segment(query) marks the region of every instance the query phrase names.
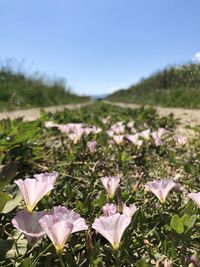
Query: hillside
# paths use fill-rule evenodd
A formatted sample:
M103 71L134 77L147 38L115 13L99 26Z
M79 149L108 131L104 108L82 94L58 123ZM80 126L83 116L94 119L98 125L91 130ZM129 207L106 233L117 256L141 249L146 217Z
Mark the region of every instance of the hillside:
M64 84L60 81L47 82L42 78L36 78L28 77L22 73L12 71L11 69L1 68L0 71L0 110L12 110L24 108L37 107L43 107L47 106L67 104L84 102L89 100L89 97L84 97L78 96L70 92L69 88L66 88Z
M177 67L173 67L167 68L152 75L148 78L141 80L138 84L134 85L129 88L125 90L120 90L107 97L107 100L118 102L133 103L143 104L158 105L172 107L199 108L200 108L200 64L187 64Z

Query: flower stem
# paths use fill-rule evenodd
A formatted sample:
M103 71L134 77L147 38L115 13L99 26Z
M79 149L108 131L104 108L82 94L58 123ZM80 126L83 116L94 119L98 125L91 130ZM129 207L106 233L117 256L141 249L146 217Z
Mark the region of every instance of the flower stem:
M59 255L59 260L61 267L65 267L65 265L62 258L62 255Z

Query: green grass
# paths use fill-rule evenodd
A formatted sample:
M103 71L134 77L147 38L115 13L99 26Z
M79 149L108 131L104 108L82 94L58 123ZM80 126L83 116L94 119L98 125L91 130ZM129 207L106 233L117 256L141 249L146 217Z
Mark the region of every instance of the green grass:
M137 84L132 86L126 90L120 90L107 97L108 100L119 102L145 104L166 106L171 107L198 108L200 108L200 64L187 64L179 67L173 67L165 69L153 75L146 79L142 80Z
M84 97L78 96L70 92L69 88L66 88L64 84L61 81L47 82L42 78L37 78L27 77L24 73L15 72L11 69L1 67L0 72L0 110L12 110L24 108L37 107L43 107L55 105L69 104L74 103L78 103L82 102L89 101L89 97Z

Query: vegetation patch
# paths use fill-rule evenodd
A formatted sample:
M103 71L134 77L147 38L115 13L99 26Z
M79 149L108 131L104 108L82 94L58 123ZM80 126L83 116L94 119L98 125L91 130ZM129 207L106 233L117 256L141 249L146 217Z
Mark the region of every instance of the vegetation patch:
M12 121L4 120L0 122L0 163L2 167L0 177L0 266L68 266L72 267L87 266L187 266L192 263L199 267L200 219L199 209L200 175L200 127L195 128L195 136L189 140L183 136L176 136L175 131L178 122L171 116L159 117L154 109L149 108L131 109L124 109L105 104L97 103L74 111L70 110L54 113L43 113L36 122L24 122L20 119Z
M37 78L28 77L24 74L19 72L15 72L10 68L1 67L0 72L0 110L13 110L25 108L38 107L45 107L66 104L80 103L85 102L90 100L90 98L76 95L70 92L70 88L66 88L65 84L60 80L55 81L51 82L47 82L42 76Z
M107 99L113 101L118 102L133 103L155 105L159 105L169 107L199 108L200 108L200 64L187 64L182 66L176 67L167 68L162 71L158 72L154 74L148 78L142 80L137 84L132 86L126 90L124 89L118 91L107 97Z

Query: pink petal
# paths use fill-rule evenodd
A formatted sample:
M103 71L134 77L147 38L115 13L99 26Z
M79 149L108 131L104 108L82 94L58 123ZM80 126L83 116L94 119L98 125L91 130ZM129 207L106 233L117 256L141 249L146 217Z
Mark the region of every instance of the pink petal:
M108 240L112 245L114 249L117 249L118 248L123 234L125 230L130 223L131 222L131 218L123 214L117 213L116 214L109 216L102 216L96 219L92 225L93 230L94 229Z
M119 186L120 178L116 176L117 177L104 177L100 178L107 192L110 197L114 197L112 196L114 195L117 188Z
M18 179L20 180L16 180L15 182L18 186L24 198L28 211L30 211L31 212L37 204L42 198L42 197L53 189L53 185L47 182L44 182L38 181L35 179L24 179L26 180Z
M102 207L103 215L105 216L109 216L117 213L117 209L116 205L112 203L110 204L111 203L107 203Z
M33 175L34 177L34 179L35 177L37 181L46 182L51 184L54 185L56 180L58 176L58 173L56 172L50 173L44 172L46 173L42 173Z
M47 212L46 211L38 212L34 211L31 213L30 213L25 209L26 210L18 211L17 213L13 219L12 218L12 222L13 226L23 233L24 233L29 243L33 243L32 244L39 240L45 233L40 224L39 225L39 220L47 214Z
M198 193L190 193L189 192L188 197L194 201L198 206L200 209L200 192L196 192Z

